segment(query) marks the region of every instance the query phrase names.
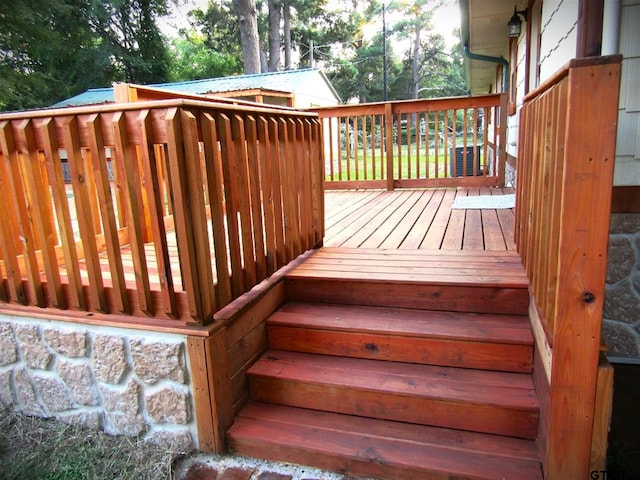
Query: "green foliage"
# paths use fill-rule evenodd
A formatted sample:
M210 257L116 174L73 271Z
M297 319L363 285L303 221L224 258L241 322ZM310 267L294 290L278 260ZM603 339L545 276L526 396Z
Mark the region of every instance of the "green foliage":
M210 1L206 11L197 9L188 12L192 28L188 30L181 30L179 39L174 40L173 47L174 52L171 76L174 81L225 76L242 73L243 63L243 56L240 41L240 30L230 1L219 3Z
M242 69L242 64L239 57L230 52L220 52L207 47L205 36L194 31L179 38L174 39L172 43L171 58L169 76L172 81L184 81L227 76L240 73Z
M358 99L359 102L371 102L382 101L384 97L383 84L384 59L383 52L382 35L377 35L372 41L355 50L355 56L344 60L328 71L329 78L343 100ZM397 82L398 76L401 72L398 64L393 61L393 48L388 44L387 51L388 55L387 66L388 85L391 86L390 91L394 93L392 86ZM389 95L389 99L394 99L395 95Z
M12 110L45 106L91 87L108 85L113 72L108 55L102 48L100 41L93 37L88 26L88 6L81 0L16 0L0 3L0 110Z
M191 28L180 32L178 38L164 39L158 28L158 19L167 12L168 3L179 0L14 0L0 3L0 110L24 109L46 106L91 88L108 86L115 81L142 83L156 83L225 76L242 73L243 60L238 23L229 0L211 0L207 9L190 11ZM351 0L330 3L326 0L291 0L291 39L298 63L293 68L313 66L323 68L344 101L372 102L383 100L383 72L382 5L380 1L362 2ZM460 95L466 93L461 47L448 51L441 36L434 34L430 26L441 0L398 0L387 5L387 58L388 98L392 100L415 97ZM268 22L267 2L262 0L257 4L263 49L267 53ZM414 49L416 38L420 48Z
M92 29L101 41L112 60L117 73L116 80L121 80L138 83L160 83L168 80L169 62L169 56L165 41L156 23L157 17L167 13L167 0L90 0L90 24Z
M156 24L157 16L166 11L166 0L15 0L0 3L0 110L13 110L46 106L92 87L102 87L121 80L143 83L167 81L168 77L168 56L165 41Z

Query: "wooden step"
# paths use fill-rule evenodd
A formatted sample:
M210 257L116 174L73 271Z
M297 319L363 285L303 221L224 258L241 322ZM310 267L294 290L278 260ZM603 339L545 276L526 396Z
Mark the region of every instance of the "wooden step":
M250 399L257 401L397 421L526 438L536 438L539 406L531 376L526 374L498 372L349 358L273 350L266 353L248 371Z
M513 252L487 252L407 250L382 250L325 248L314 252L302 263L288 273L286 278L287 296L290 301L393 307L463 312L528 315L528 281L518 255Z
M285 350L320 354L456 367L517 372L531 372L532 364L533 340L528 318L523 316L514 316L416 310L392 308L350 306L341 305L288 303L270 317L267 322L270 347L275 350Z
M266 404L252 403L243 409L228 433L228 444L231 450L244 455L317 467L338 472L390 480L479 479L537 480L543 478L534 441L417 425Z

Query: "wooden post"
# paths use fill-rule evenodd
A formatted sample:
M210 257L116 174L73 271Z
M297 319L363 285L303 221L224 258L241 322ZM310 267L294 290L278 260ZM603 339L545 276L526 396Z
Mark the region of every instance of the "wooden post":
M576 58L593 57L601 55L604 7L604 0L579 0L578 5L577 38Z
M199 275L199 259L194 237L195 233L193 227L191 206L190 185L188 178L188 164L185 158L183 131L182 120L183 122L182 110L177 108L168 109L166 120L168 161L171 183L171 188L174 205L174 214L176 234L178 245L183 284L186 292L191 316L199 323L208 323L212 318L213 313L202 300L203 293ZM214 300L212 295L207 300L208 304ZM204 285L208 290L213 285Z
M387 183L387 190L390 191L394 190L393 154L393 118L392 103L385 103L385 110L383 119L385 134L386 165Z
M226 331L223 327L207 338L188 336L188 345L190 364L193 386L195 410L199 441L199 450L215 453L222 453L226 450L225 439L226 430L233 424L233 409L226 340Z
M546 453L545 476L551 479L588 478L593 428L600 342L600 333L604 295L611 195L614 162L620 69L620 63L605 63L569 69L569 107L567 113L567 136L565 140L565 166L563 177L559 238L559 262L557 272L557 292L554 312L553 351L549 405L549 427ZM599 120L594 127L592 119L595 111Z
M600 352L597 380L597 386L595 402L595 409L593 433L591 447L590 471L602 471L606 470L607 451L608 443L608 434L611 418L613 398L614 378L614 368L608 361L604 352Z
M497 161L498 163L498 186L505 187L505 176L507 152L506 150L507 138L507 124L508 98L506 92L501 95L500 104L499 137Z
M138 98L137 91L135 87L128 83L116 83L113 85L114 93L114 97L115 103L124 103L137 102Z

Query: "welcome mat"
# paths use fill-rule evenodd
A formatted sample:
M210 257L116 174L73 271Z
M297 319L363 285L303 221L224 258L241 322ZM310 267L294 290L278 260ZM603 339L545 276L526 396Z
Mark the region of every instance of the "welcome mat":
M508 194L506 195L491 195L469 196L459 196L455 198L451 209L506 209L515 207L515 194Z

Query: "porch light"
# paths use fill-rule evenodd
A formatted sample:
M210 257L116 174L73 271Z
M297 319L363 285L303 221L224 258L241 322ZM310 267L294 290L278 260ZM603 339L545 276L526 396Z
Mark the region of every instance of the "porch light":
M521 11L517 11L517 6L514 6L514 13L508 23L508 36L514 38L520 37L521 31L522 22L519 15L521 15L526 22L527 18L527 9Z

